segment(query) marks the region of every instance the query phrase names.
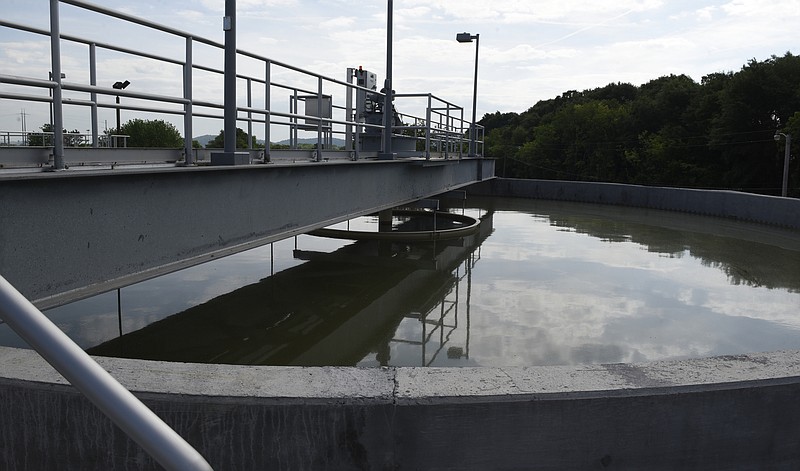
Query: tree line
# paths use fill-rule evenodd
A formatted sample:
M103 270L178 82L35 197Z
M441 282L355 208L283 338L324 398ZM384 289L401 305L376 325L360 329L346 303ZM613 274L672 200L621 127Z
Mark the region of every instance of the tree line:
M707 75L698 83L686 75L663 76L640 86L624 83L612 83L604 87L582 91L568 91L553 99L540 101L523 113L487 113L480 122L485 128L486 155L497 159L497 174L511 178L532 178L611 182L666 186L737 189L768 194L780 194L783 172L785 138L775 139L776 132L791 134L800 147L800 57L788 53L762 61L751 60L737 72L723 72ZM800 166L795 158L790 165L790 195L800 196Z

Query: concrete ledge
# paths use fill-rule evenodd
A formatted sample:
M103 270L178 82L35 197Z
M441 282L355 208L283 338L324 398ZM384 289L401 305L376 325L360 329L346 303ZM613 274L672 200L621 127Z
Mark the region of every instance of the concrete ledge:
M727 218L800 229L800 199L776 197L731 191L703 190L679 188L653 187L607 183L579 182L548 180L495 179L469 187L471 194L582 202L640 207L676 211Z
M612 469L796 469L800 464L800 426L800 400L800 350L680 361L564 367L503 368L398 368L376 369L275 367L189 364L98 358L98 362L142 399L202 453L216 469L598 469L613 465ZM0 347L0 466L4 469L55 469L70 463L82 469L156 469L156 465L71 387L33 351Z

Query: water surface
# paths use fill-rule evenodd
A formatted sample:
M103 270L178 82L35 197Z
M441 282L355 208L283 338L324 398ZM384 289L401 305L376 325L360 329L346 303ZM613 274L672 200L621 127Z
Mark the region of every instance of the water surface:
M652 210L529 200L492 198L469 200L463 212L483 221L480 232L460 240L419 243L329 240L306 235L269 245L48 311L48 316L92 354L178 361L289 365L428 366L530 366L643 361L800 348L800 236L798 232L726 220ZM5 325L0 326L0 344L25 346ZM377 224L375 217L350 221L351 229L364 230Z

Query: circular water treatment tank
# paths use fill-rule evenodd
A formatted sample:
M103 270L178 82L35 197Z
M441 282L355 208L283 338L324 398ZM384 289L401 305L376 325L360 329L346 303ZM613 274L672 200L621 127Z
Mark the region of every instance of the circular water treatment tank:
M442 368L395 367L370 368L251 366L98 358L101 365L142 398L219 469L307 468L376 469L486 468L599 469L795 469L799 464L800 353L795 346L779 352L730 354L695 359L599 364ZM530 295L516 303L519 310L541 306L545 287L557 294L572 293L539 312L547 313L560 303L568 308L560 313L573 336L614 331L611 324L580 318L582 312L669 311L682 304L705 307L705 315L716 312L748 320L745 311L729 312L738 304L714 301L715 286L729 285L755 294L749 309L768 315L748 322L796 331L794 316L777 315L786 309L757 297L773 291L791 300L799 293L795 260L799 233L709 217L694 218L678 213L650 211L651 225L622 208L543 203L531 212L527 200L505 200L476 217L484 222L490 212L493 222L471 236L482 241L474 251L469 244L437 241L437 247L457 251L454 258L440 253L436 264L422 258L407 243L369 242L384 262L402 265L412 273L436 271L438 264L457 263L448 276L477 283L454 286L459 293L484 291L494 295L458 313L460 327L483 307L502 308L509 296L495 288L515 271L525 271L523 282L507 283ZM142 454L32 351L0 346L3 403L0 435L5 436L4 463L35 463L43 469L86 462L121 466L141 459ZM123 290L121 298L131 311L125 320L115 317L117 296L96 299L79 310L99 312L72 323L69 311L51 312L52 317L86 345L98 340L97 332L82 338L80 326L105 324L129 333L149 319L156 325L191 299L195 306L242 291L243 295L265 292L253 287L268 272L278 273L313 262L348 258L347 271L335 270L338 287L364 284L370 277L355 277L358 265L375 265L376 256L365 251L343 253L320 238L302 237L282 255L281 244L229 258L211 270L207 267ZM595 285L617 303L577 310L574 296ZM215 317L231 319L216 337L239 334L256 316L235 317L239 303ZM702 328L689 326L676 334L715 335L726 329L720 315ZM325 287L316 270L301 281L310 300ZM477 354L454 342L438 356L459 360ZM402 290L391 299L366 298L366 305L389 306L414 297ZM161 345L168 350L176 338L196 336L192 328L161 337ZM409 321L428 327L429 313L409 311ZM626 292L648 292L644 302L618 300ZM161 292L170 292L170 307L156 306ZM668 285L647 281L672 272ZM304 322L288 332L311 329L313 322ZM513 323L516 310L505 306L506 318ZM443 296L441 307L453 306L454 298ZM676 264L693 267L676 276ZM286 290L286 284L273 284L271 292ZM610 274L629 274L618 284ZM500 233L507 222L518 229ZM535 351L540 337L527 343ZM38 449L36 455L12 451ZM499 270L500 261L516 262ZM439 330L430 339L448 337ZM256 339L244 336L238 346ZM538 250L524 245L534 239ZM146 308L133 300L148 299ZM762 337L756 328L748 336Z

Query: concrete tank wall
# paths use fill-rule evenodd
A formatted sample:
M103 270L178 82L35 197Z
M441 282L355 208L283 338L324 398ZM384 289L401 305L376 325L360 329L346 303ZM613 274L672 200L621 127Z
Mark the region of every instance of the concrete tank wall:
M102 358L100 363L199 450L216 469L256 470L347 469L632 469L694 470L797 469L800 465L800 400L800 352L780 352L694 360L640 364L518 368L387 368L383 369L311 368L183 364ZM156 464L31 351L0 347L3 377L0 384L0 469L157 469Z
M468 187L470 194L493 196L503 196L630 206L683 212L741 220L800 229L800 199L767 196L724 190L703 190L679 188L655 187L607 183L581 182L550 180L495 179Z

